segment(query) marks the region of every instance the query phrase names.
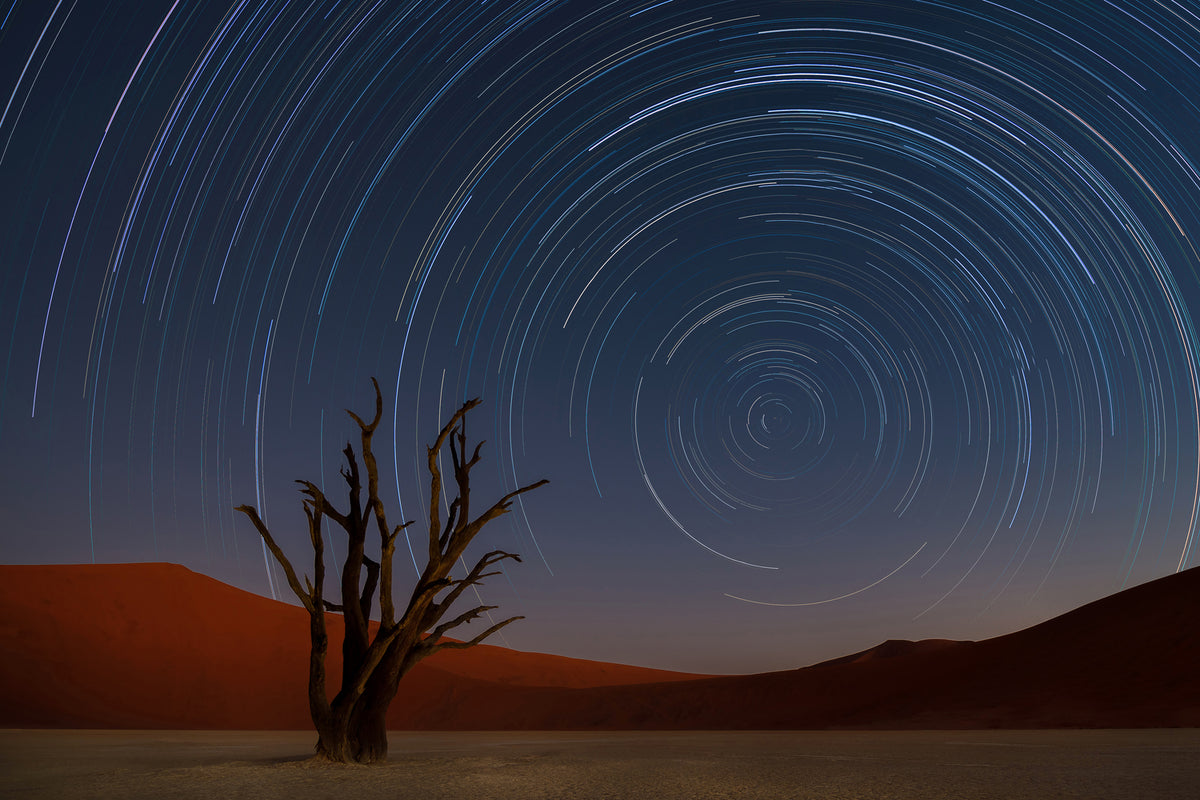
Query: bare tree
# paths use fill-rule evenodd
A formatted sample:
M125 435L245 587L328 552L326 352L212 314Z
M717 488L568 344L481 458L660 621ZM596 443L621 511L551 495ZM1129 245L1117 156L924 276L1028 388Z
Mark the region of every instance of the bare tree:
M397 537L412 521L390 528L379 492L377 463L372 450L372 438L382 417L383 401L375 378L375 413L369 424L351 411L346 411L361 429L361 452L367 476L365 502L359 468L351 443L343 450L347 462L341 473L348 487L348 510L339 512L314 483L299 480L314 556L314 577L301 580L254 507L242 504L235 509L247 515L282 568L290 586L309 614L311 643L308 691L309 709L318 734L316 757L341 762L373 763L387 759L386 712L402 678L418 661L442 649L472 647L521 616L500 620L466 642L444 639L450 631L479 617L497 606L478 605L442 623L452 605L465 590L500 572L488 569L506 559L521 561L518 555L496 549L483 555L462 578L451 577L451 571L469 545L487 523L507 512L516 496L548 483L544 479L506 494L476 517L471 517L470 471L480 460L481 440L468 455L465 427L466 414L479 403L478 398L465 402L441 430L434 444L427 448L427 463L431 478L427 562L398 620L393 600L393 560ZM325 569L321 524L327 517L348 534L347 554L340 575L338 603L324 597ZM343 664L340 687L331 701L326 683L327 611L344 615ZM449 444L457 495L449 502L447 520L441 521L443 478L439 465L441 450ZM364 553L368 530L374 524L380 538L380 560L374 561ZM370 621L374 596L378 593L380 619L373 636Z

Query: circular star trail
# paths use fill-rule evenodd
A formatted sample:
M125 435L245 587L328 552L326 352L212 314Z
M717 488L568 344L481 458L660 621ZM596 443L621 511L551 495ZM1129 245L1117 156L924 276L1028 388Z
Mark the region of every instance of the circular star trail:
M485 537L526 557L480 591L531 619L506 631L513 646L690 669L734 672L793 666L897 636L979 637L1012 629L1139 581L1197 565L1200 498L1200 289L1196 241L1200 220L1200 12L1175 0L1092 2L443 2L37 3L9 0L0 29L0 165L5 342L0 416L6 561L173 560L261 592L278 590L261 544L232 506L255 503L296 555L307 543L293 477L337 488L338 454L352 430L342 409L368 407L371 375L386 389L385 499L409 519L427 514L423 446L464 398L483 397L468 434L487 440L480 493L552 478Z

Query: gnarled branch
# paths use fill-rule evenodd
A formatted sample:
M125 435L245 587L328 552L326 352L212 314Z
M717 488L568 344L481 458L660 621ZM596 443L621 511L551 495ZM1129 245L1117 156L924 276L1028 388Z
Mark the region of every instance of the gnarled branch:
M321 489L311 482L304 480L293 481L304 487L301 491L322 515L329 517L341 527L345 529L348 523L347 518L339 512L327 499Z
M443 427L433 445L427 448L427 464L431 477L429 542L429 559L432 564L443 561L440 543L441 528L440 521L440 508L442 485L442 477L437 457L446 441L455 431L466 414L480 403L480 398L475 398L464 403ZM449 559L451 564L456 559Z
M461 526L455 533L453 540L445 550L446 557L456 559L463 553L467 546L487 523L509 511L513 500L520 495L538 488L549 483L548 479L543 479L531 484L520 488L505 495L477 518L469 523Z
M312 597L301 585L293 568L286 556L277 544L259 515L255 507L243 504L234 508L248 516L272 554L283 569L289 585L297 597L311 614L316 612Z
M493 625L472 639L465 641L436 641L432 634L422 645L428 655L443 649L464 649L475 646L510 623L524 618L524 616L514 616ZM490 610L497 607L482 606L473 610L481 613L486 610Z
M467 587L481 584L484 578L500 574L500 571L483 572L487 568L507 558L520 562L521 558L516 554L496 550L488 553L481 557L465 578L455 580L447 579L437 591L450 587L450 592L440 600L430 605L423 622L422 628L426 630L435 623L445 614Z

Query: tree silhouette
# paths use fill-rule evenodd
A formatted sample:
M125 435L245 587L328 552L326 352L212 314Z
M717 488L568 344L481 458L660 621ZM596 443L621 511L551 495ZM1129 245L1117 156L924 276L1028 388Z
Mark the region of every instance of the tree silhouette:
M443 639L449 632L497 607L480 604L442 623L451 606L465 590L500 572L488 569L506 559L521 561L518 555L499 550L488 552L462 578L451 577L451 570L485 525L509 510L514 497L548 483L544 479L508 493L476 517L471 518L470 471L480 460L481 440L468 455L465 427L466 414L479 403L478 397L463 404L441 430L434 444L427 448L427 463L431 478L427 562L399 619L393 601L393 559L397 537L412 521L390 528L378 489L378 468L371 444L384 407L378 383L374 378L375 414L369 423L347 409L361 431L361 452L368 479L364 503L359 467L351 443L345 447L346 466L340 471L348 487L349 509L339 512L314 483L299 480L314 556L314 577L301 580L254 507L245 504L235 508L249 517L285 574L290 587L309 613L311 643L308 690L309 709L318 734L316 757L341 762L373 763L387 759L386 712L401 679L419 660L442 649L471 647L520 617L505 618L466 642ZM327 517L347 533L348 543L339 583L340 604L324 597L325 567L321 527ZM326 687L327 611L344 615L343 663L340 687L331 701ZM446 522L440 520L443 486L438 456L448 442L457 494L449 504ZM374 561L364 553L368 532L373 523L380 538L380 560ZM370 620L375 593L379 596L380 621L373 634Z

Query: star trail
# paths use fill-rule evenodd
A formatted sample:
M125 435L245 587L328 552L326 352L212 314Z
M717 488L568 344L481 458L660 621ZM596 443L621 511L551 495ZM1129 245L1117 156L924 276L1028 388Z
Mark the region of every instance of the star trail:
M495 495L546 476L552 485L521 499L476 545L518 550L525 558L479 591L525 621L504 630L510 647L693 671L744 672L795 667L895 638L982 638L1022 627L1124 587L1200 564L1200 280L1200 8L1173 0L1090 2L441 2L40 2L12 0L0 7L0 415L4 562L173 561L258 593L286 595L259 539L233 506L255 503L293 555L308 549L295 478L337 489L340 451L355 430L342 409L366 410L377 375L388 405L377 447L393 517L425 516L424 447L464 398L483 397L468 434L486 440L477 491ZM402 549L401 582L421 556L418 540Z

